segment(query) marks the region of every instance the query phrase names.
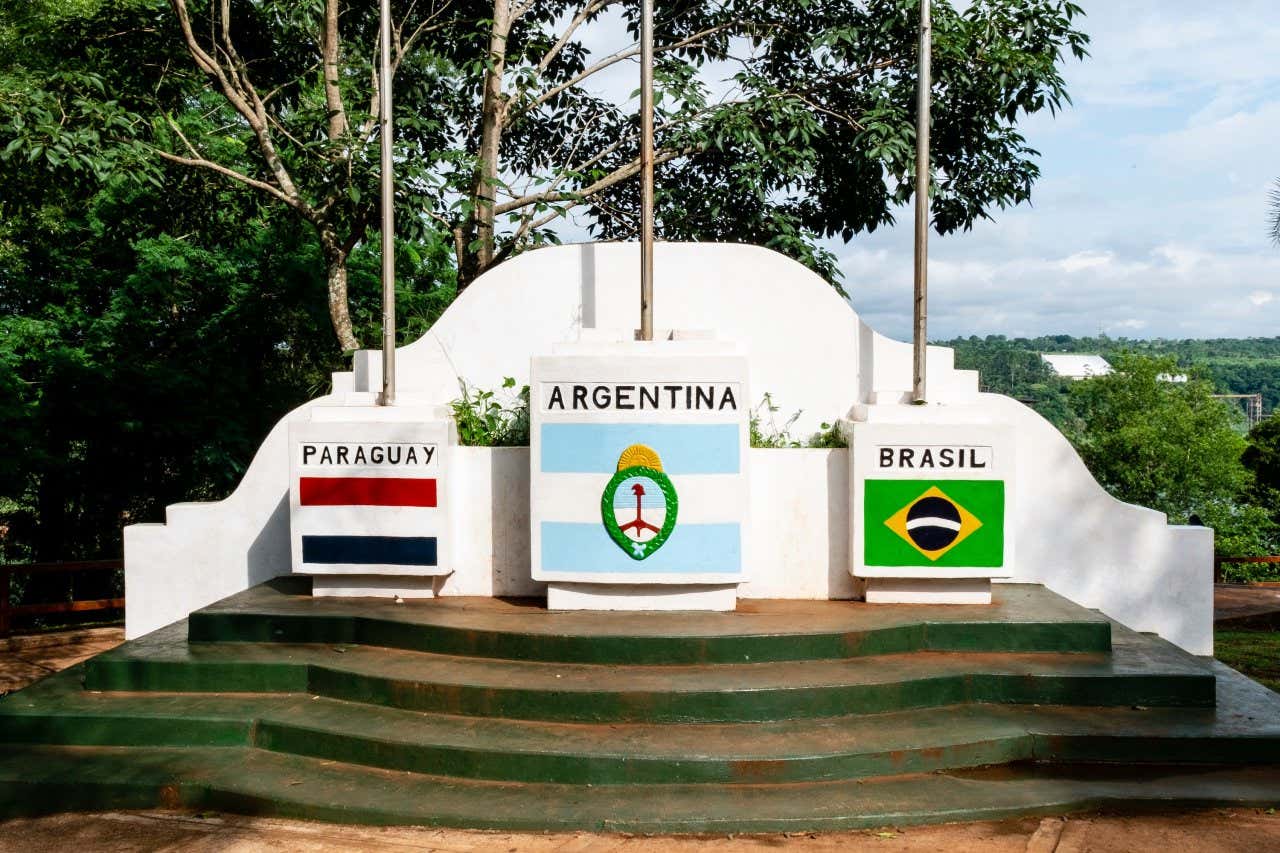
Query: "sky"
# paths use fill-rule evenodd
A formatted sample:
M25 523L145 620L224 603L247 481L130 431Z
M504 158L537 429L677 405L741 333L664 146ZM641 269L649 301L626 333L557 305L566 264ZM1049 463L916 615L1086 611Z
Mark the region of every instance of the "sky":
M1115 338L1280 336L1280 250L1267 236L1268 197L1280 175L1280 19L1273 1L1079 0L1087 12L1081 26L1092 38L1089 59L1066 61L1065 74L1074 103L1063 114L1025 119L1021 129L1039 152L1042 177L1033 189L1032 204L1001 212L967 233L930 237L929 335L932 340L971 335L1107 334ZM853 306L877 331L902 339L911 338L912 212L902 209L896 227L827 244L839 258Z

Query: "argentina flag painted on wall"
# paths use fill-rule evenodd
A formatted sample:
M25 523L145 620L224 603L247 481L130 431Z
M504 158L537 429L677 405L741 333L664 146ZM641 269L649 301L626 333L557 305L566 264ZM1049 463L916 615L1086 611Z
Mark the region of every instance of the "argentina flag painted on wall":
M747 505L745 458L747 444L745 366L737 370L737 358L711 359L718 371L698 360L699 370L691 370L678 359L641 357L613 365L617 379L583 379L576 359L535 359L531 443L531 524L533 575L536 580L622 583L717 584L744 581L744 522ZM598 368L587 375L602 376Z

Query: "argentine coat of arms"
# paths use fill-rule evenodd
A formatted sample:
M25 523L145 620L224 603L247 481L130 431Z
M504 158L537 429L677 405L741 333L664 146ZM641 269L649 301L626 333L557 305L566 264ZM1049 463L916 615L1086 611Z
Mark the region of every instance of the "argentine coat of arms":
M625 449L619 457L616 472L608 482L601 497L602 521L612 540L629 556L636 560L644 560L658 550L669 538L676 525L679 498L670 479L663 471L660 456L651 448L637 443Z

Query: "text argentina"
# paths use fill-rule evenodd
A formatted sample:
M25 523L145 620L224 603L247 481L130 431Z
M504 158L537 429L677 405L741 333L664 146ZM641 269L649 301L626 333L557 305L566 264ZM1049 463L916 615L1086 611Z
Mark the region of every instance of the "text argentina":
M566 384L551 385L546 405L547 410L738 410L735 385L710 383L646 384Z

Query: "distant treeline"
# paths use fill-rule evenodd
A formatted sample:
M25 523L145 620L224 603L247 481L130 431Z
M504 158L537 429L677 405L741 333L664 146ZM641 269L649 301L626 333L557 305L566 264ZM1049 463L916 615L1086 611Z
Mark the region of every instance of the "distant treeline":
M995 336L958 338L936 342L955 349L957 367L980 370L983 389L1037 402L1036 407L1053 420L1055 406L1053 396L1062 390L1049 369L1038 357L1047 352L1099 354L1113 362L1120 353L1128 352L1157 357L1173 357L1188 373L1197 373L1212 382L1218 394L1262 394L1264 414L1271 414L1280 402L1280 337L1231 339L1140 339L1051 335L1032 338Z

